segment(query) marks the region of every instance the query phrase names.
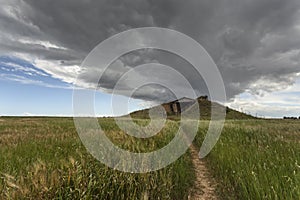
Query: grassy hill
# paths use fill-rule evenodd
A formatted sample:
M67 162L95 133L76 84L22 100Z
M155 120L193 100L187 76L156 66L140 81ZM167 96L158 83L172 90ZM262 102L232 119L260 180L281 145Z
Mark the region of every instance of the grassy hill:
M206 120L210 120L211 118L211 109L212 107L224 109L224 106L218 103L209 101L210 100L197 99L200 111L200 119ZM226 119L253 119L256 118L252 116L235 110L228 107L226 107ZM147 119L149 118L149 109L143 109L145 110L141 110L133 112L130 114L132 118ZM179 120L180 118L180 114L179 116L175 114L169 113L168 114L168 119Z

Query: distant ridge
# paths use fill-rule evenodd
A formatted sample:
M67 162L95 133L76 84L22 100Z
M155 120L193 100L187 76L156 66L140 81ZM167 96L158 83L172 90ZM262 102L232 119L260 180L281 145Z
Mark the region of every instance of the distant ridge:
M256 117L237 111L228 107L224 107L224 106L218 103L209 101L207 97L208 96L202 96L194 100L187 98L183 98L166 103L162 104L166 111L168 119L177 120L181 119L180 118L180 113L186 109L192 104L196 101L198 101L198 103L200 111L200 119L206 120L210 120L211 118L211 108L213 107L217 108L226 109L226 119L252 119L256 118ZM130 113L130 116L134 118L147 119L149 119L149 109L143 109L145 110L141 110ZM182 109L179 105L183 105Z

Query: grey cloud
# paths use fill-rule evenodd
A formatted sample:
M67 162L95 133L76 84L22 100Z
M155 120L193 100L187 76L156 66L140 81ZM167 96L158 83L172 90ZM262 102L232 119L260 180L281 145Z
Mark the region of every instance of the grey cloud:
M139 50L122 56L114 62L106 69L101 68L101 65L88 67L79 77L80 80L90 85L98 85L99 89L112 92L116 89L116 83L120 80L121 85L118 85L117 89L120 94L125 94L129 95L132 91L138 90L133 95L134 98L141 98L145 100L154 100L160 102L175 100L174 92L180 98L191 94L190 88L184 87L187 85L181 80L186 80L192 87L192 91L195 91L197 96L208 94L208 90L204 81L200 74L194 68L192 65L182 58L176 55L166 51L150 49L145 50ZM177 89L174 91L166 90L165 86L157 84L151 84L146 86L140 87L139 83L152 83L163 83L171 85ZM153 71L152 67L157 63L168 66L175 70L162 69L159 71ZM175 77L176 70L180 75L181 73L183 79L178 80L179 76ZM150 65L144 66L143 70L140 69L141 65L147 63Z
M117 32L123 29L148 25L148 27L152 25L151 15L147 14L146 9L139 11L139 7L143 8L143 3L148 3L145 1L81 1L80 0L74 1L59 1L54 3L50 0L35 1L27 0L26 3L33 7L36 12L30 16L30 20L41 29L41 31L46 32L59 42L65 46L72 49L76 49L86 52L90 51L97 44L107 37L112 33ZM40 15L41 17L46 20L41 20Z
M79 65L84 58L97 44L113 34L132 28L148 26L157 26L171 28L182 32L190 36L202 44L214 60L219 68L224 80L228 98L232 98L239 93L250 90L254 93L259 90L264 90L268 92L291 85L294 75L300 71L300 12L300 0L246 0L242 1L238 0L190 0L186 1L174 0L155 1L151 0L126 0L122 1L112 0L95 1L89 0L56 1L46 0L15 0L8 2L2 0L3 4L0 14L0 53L4 54L15 53L22 53L60 64L61 68L71 65ZM123 56L106 71L100 81L96 73L92 71L81 75L82 81L89 83L96 83L106 91L110 92L119 78L131 68L144 63L157 62L171 66L188 78L198 94L207 93L207 88L201 77L195 74L191 66L182 59L170 54L158 51L140 51ZM135 97L149 100L158 96L165 100L164 94L173 96L162 88L148 86ZM19 38L28 38L39 41L48 41L63 49L47 48L42 45L20 43ZM262 79L270 81L253 88L253 83ZM273 84L270 88L270 82L281 84ZM10 13L5 9L10 7ZM128 88L125 83L124 90Z

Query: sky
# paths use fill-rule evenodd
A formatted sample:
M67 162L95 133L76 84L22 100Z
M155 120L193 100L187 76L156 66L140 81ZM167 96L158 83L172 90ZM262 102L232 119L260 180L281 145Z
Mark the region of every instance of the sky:
M22 115L71 116L73 112L72 107L72 100L73 88L83 87L99 79L92 70L85 74L82 63L93 48L106 39L120 32L141 27L162 27L182 32L200 43L214 60L223 78L227 99L224 103L230 107L254 115L265 117L300 116L300 0L218 0L214 1L208 0L166 0L162 1L146 0L63 0L54 2L49 0L12 0L8 1L0 0L0 115ZM171 53L150 49L145 49L126 54L115 60L103 74L97 85L98 89L95 96L95 112L98 116L119 115L125 113L112 113L111 104L111 93L117 82L125 73L142 64L158 63L170 66L187 77L198 95L204 95L208 93L205 83L201 77L194 75L191 65L185 60ZM137 90L128 109L131 111L149 106L154 102L161 102L170 100L174 98L168 89L152 84ZM132 82L138 81L143 77L150 81L156 71L146 70L132 78ZM168 74L161 73L159 78L168 79ZM123 89L118 95L129 96ZM128 88L130 84L125 82L122 88ZM80 83L75 81L80 74ZM175 84L174 80L170 77L170 83ZM186 90L178 85L178 90Z

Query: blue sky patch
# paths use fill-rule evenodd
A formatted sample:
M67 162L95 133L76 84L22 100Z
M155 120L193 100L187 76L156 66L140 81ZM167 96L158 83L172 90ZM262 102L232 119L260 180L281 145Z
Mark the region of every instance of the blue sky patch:
M17 82L24 84L31 84L36 85L53 88L67 88L71 89L73 85L71 85L53 77L49 74L33 65L33 64L29 62L16 57L4 56L0 56L0 81Z

